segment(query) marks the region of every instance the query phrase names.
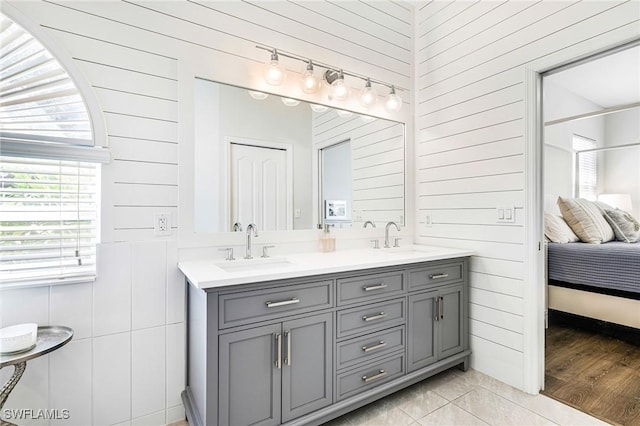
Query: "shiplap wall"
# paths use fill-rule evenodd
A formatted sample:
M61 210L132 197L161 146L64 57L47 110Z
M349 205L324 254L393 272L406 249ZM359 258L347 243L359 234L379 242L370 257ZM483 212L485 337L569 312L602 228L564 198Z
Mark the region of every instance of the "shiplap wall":
M533 214L523 210L525 202L525 69L541 71L640 36L640 1L490 1L468 2L433 1L416 6L416 140L417 242L473 249L478 253L470 263L470 324L473 367L521 389L525 383L525 339L526 322L535 320L526 317L523 302L526 286L543 285L525 281L525 214ZM517 221L513 224L496 224L497 206L515 206ZM431 217L432 226L425 226L427 214Z
M365 221L370 220L383 227L390 220L396 221L400 226L405 221L405 196L412 196L405 191L405 141L403 125L387 120L376 120L365 123L358 114L343 118L332 109L325 112L313 114L312 138L315 146L323 147L350 140L352 169L351 180L352 195L351 206L352 227L361 227Z
M178 392L184 387L184 320L182 279L177 269L178 248L185 240L177 235L186 217L193 217L192 154L193 101L187 94L195 76L264 90L260 73L268 54L255 48L256 44L276 47L405 88L403 115L389 118L405 121L412 116L413 52L413 6L399 1L354 2L256 1L29 1L7 0L1 3L19 11L16 21L27 20L41 28L56 44L86 79L102 110L96 122L106 128L107 139L97 142L109 146L114 160L102 168L102 242L98 256L99 281L92 285L60 286L2 292L4 324L34 320L41 324L70 324L79 330L73 342L53 354L34 360L4 408L71 408L71 418L63 424L159 424L175 421L183 415ZM302 69L299 63L281 58L291 76L283 86L269 91L323 103L327 100L294 91L294 78ZM153 214L170 213L174 235L168 238L154 237ZM357 111L361 108L355 100L344 106ZM347 80L357 91L361 81ZM46 420L22 423L49 424Z

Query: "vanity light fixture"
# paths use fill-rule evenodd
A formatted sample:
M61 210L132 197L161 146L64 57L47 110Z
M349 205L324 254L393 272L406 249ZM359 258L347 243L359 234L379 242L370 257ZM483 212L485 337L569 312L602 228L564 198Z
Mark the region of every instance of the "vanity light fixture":
M319 82L314 73L314 69L313 62L309 60L304 73L301 80L303 92L311 94L316 92L319 87Z
M400 110L402 106L402 99L396 94L395 90L395 86L391 86L390 92L385 103L385 107L388 112L396 112Z
M328 109L328 107L324 105L314 104L309 104L311 109L315 112L318 113L322 113L327 111Z
M367 78L365 85L361 92L361 96L360 100L362 105L367 108L375 104L377 100L377 94L374 88L372 87L370 78Z
M299 105L300 101L295 99L287 98L282 97L281 100L285 106L293 107Z
M301 77L302 90L306 93L315 93L321 86L319 79L314 75L314 68L320 67L325 69L322 80L330 89L329 100L343 101L349 98L351 90L349 86L345 81L345 75L365 81L365 86L360 92L360 102L365 107L371 107L377 100L378 96L372 84L376 84L388 88L390 92L385 102L385 107L388 112L398 112L402 105L402 99L395 91L401 91L406 89L380 81L374 80L368 77L336 67L318 62L307 57L303 57L287 52L279 51L275 48L271 48L257 45L256 48L270 52L271 58L265 74L265 80L272 85L280 85L285 77L285 71L280 67L279 60L280 56L306 63L306 68Z
M257 91L248 90L249 95L254 99L257 100L262 100L266 99L269 95L268 94L263 92Z
M268 84L276 86L280 85L283 81L285 76L284 72L280 66L279 62L279 58L278 54L277 49L272 49L271 54L270 61L267 63L265 73L265 80Z

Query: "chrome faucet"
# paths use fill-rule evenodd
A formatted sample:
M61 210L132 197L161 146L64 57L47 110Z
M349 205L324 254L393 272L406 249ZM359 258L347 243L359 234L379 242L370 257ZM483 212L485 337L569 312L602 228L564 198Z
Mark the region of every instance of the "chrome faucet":
M384 246L385 248L389 248L391 247L389 243L389 229L391 225L395 226L396 230L399 231L400 231L400 229L398 225L395 222L391 221L387 223L385 229L385 237Z
M247 241L246 242L246 250L244 258L247 259L252 259L252 252L251 231L253 231L253 237L258 237L258 233L256 225L252 223L250 223L246 228Z
M374 228L376 228L376 227L375 223L370 220L366 220L368 221L364 222L363 228L365 228L368 226L366 225L370 225Z
M242 226L240 222L235 222L233 225L233 232L241 232L243 231Z

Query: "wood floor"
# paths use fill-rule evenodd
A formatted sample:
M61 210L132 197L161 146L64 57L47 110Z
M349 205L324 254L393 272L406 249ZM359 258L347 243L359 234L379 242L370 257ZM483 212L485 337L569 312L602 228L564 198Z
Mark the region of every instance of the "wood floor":
M554 325L547 328L546 341L546 362L545 389L542 393L610 423L627 426L640 425L640 344L629 342L562 325Z

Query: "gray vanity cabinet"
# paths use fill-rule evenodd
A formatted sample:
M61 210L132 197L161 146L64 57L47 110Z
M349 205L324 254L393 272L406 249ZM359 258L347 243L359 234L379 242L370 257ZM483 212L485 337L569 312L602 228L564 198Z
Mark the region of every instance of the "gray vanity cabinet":
M329 313L310 317L219 335L219 420L221 425L257 425L264 426L276 425L332 404L332 347L331 343L332 315Z
M467 334L467 258L453 258L441 260L236 285L216 287L204 291L188 284L188 385L183 397L189 424L195 426L234 426L257 425L316 426L454 366L466 368L470 353Z
M409 296L408 368L409 372L417 370L464 350L463 291L463 284L442 287L435 291L423 292Z

